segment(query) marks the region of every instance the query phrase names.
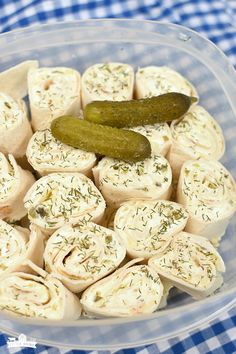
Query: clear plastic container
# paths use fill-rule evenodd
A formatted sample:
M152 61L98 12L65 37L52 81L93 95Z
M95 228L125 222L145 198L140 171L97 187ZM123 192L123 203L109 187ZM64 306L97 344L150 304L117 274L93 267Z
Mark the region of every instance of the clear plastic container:
M236 132L236 103L235 99L236 85L236 74L233 67L221 51L212 43L198 34L184 27L166 23L134 20L89 20L83 21L40 26L28 28L0 35L0 71L27 59L38 59L41 66L61 65L76 68L81 72L94 63L112 61L117 61L130 63L135 68L148 65L167 65L180 72L195 85L200 95L200 102L215 118L220 124L223 129L226 140L226 153L221 161L236 178L236 146L235 142ZM15 335L23 333L41 343L64 347L83 349L113 349L138 346L169 338L188 330L197 328L201 324L208 322L224 310L228 309L235 304L236 284L236 216L230 224L220 247L220 252L226 264L226 272L224 276L224 285L218 293L204 300L196 302L188 296L177 292L173 293L166 308L151 315L124 319L79 320L75 322L54 322L45 320L23 319L10 320L5 314L1 314L0 330Z

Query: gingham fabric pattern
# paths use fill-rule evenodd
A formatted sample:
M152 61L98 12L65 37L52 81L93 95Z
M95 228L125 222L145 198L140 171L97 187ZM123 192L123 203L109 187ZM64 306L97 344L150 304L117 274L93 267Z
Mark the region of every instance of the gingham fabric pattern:
M92 1L58 0L53 1L47 0L16 0L12 1L6 0L0 0L0 32L6 32L21 27L42 23L52 23L56 21L64 21L93 18L132 18L158 20L180 24L191 28L206 36L219 46L236 66L236 0L163 0L159 1L149 0L96 0ZM192 354L225 354L236 353L236 308L233 308L215 320L199 330L147 346L132 349L118 350L116 354L173 354L179 354L183 353ZM10 353L29 354L33 353L52 354L75 354L96 353L77 350L70 350L48 347L38 344L36 349L7 349L8 334L0 334L0 353L6 354ZM109 354L106 350L100 354Z

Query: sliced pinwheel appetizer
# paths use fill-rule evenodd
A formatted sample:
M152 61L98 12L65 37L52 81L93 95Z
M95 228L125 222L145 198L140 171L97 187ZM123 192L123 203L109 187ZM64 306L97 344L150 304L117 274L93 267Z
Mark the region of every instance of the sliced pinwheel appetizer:
M28 317L56 320L68 319L75 320L79 318L81 313L81 307L80 302L77 296L69 291L59 280L53 277L40 268L29 262L29 264L36 275L20 272L15 272L3 275L0 278L0 309L9 313L9 314Z
M170 92L177 92L182 93L188 96L198 97L196 90L192 84L180 74L174 70L168 67L164 66L150 66L146 67L140 68L139 69L136 74L136 83L135 90L137 98L145 98L149 97L156 96Z
M23 265L25 261L29 260L33 262L41 268L43 264L44 240L42 235L38 228L33 226L31 228L31 233L28 229L17 226L13 226L9 224L2 220L0 220L0 275L9 272L17 271L30 272L31 269L26 265Z
M20 99L24 98L27 94L28 92L27 77L29 70L33 69L37 69L39 64L37 60L28 60L20 63L0 73L0 85L1 91L17 100Z
M211 115L202 107L197 105L192 107L191 109L184 117L181 121L173 121L170 126L173 141L167 157L171 165L174 176L178 176L183 163L188 160L195 160L202 158L218 160L223 156L225 149L225 143L223 134L221 128Z
M224 166L217 161L201 159L196 161L188 161L183 164L181 171L177 189L177 201L185 206L189 213L189 219L186 227L186 231L206 237L216 245L218 244L219 240L226 230L230 219L236 210L236 185L234 179Z
M86 314L90 316L103 317L122 317L135 316L143 314L151 313L158 309L161 303L163 295L163 286L157 272L146 265L134 265L134 263L138 261L133 260L109 276L92 285L82 293L81 302L82 306Z
M9 221L15 221L19 220L24 217L27 213L23 203L23 199L27 191L33 184L35 180L32 174L28 171L22 169L16 162L13 156L9 154L8 159L0 152L0 214L0 218Z
M53 173L39 179L28 191L24 199L24 205L28 212L29 220L40 227L45 233L52 233L57 229L67 224L76 223L82 221L92 221L99 222L103 216L105 208L105 202L102 196L90 179L84 175L79 173Z
M96 162L96 158L95 154L82 150L78 149L62 143L58 140L53 137L50 130L47 129L45 130L35 132L30 141L27 148L26 155L29 162L36 171L41 175L46 175L53 172L79 172L91 177L91 171Z
M88 103L94 101L108 100L111 101L122 101L129 100L133 98L134 72L131 66L127 64L121 63L114 63L104 63L96 64L88 68L84 73L82 77L82 104L84 108Z
M5 154L11 153L16 158L25 156L27 145L29 140L32 135L32 131L30 123L28 117L26 106L23 100L20 99L16 100L4 93L0 91L0 150Z
M176 287L192 296L196 299L204 298L210 295L222 285L223 281L221 273L225 271L224 263L221 257L209 240L208 240L203 237L184 232L181 232L173 237L171 242L168 247L162 253L150 258L148 263L151 268L155 269L160 276L172 283Z
M168 124L166 123L161 123L163 124L158 124L139 126L130 129L141 134L145 136L149 141L151 145L151 149L153 154L166 156L171 146L172 142L172 138L170 129Z
M171 188L172 174L170 166L167 160L163 156L157 155L152 155L151 157L139 162L132 163L110 158L103 158L93 170L96 185L98 186L108 204L118 207L123 202L133 199L143 199L147 200L168 199L171 193Z
M56 231L49 239L46 246L44 255L45 265L45 269L54 276L61 280L66 287L73 292L77 293L82 291L90 285L115 270L123 260L126 254L126 250L119 236L113 231L91 222L81 224L74 226L65 226Z
M80 91L81 87L80 82L80 76L79 72L71 68L59 67L53 67L49 68L30 69L28 76L28 83L29 97L32 120L32 125L34 130L40 130L49 128L52 120L57 117L64 115L68 115L72 114L76 116L80 114Z
M179 204L172 202L163 200L157 201L137 201L135 200L124 203L116 212L114 223L114 229L124 242L128 255L132 258L142 257L147 259L156 254L163 252L168 246L173 236L183 230L187 222L188 214L184 207Z

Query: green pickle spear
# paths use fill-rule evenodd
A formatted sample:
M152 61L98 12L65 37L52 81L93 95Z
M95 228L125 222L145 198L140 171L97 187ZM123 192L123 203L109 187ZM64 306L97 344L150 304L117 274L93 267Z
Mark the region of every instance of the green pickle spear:
M140 125L160 123L171 121L182 117L189 109L192 103L197 101L197 98L187 96L183 94L175 92L170 92L162 95L149 98L126 101L95 101L86 105L84 112L84 119L91 122L104 125L112 126L120 128L125 127L132 127Z
M66 144L80 149L123 160L132 161L139 161L151 156L151 148L149 140L141 134L131 131L96 124L71 116L63 116L53 120L51 124L51 131L53 136L60 141Z

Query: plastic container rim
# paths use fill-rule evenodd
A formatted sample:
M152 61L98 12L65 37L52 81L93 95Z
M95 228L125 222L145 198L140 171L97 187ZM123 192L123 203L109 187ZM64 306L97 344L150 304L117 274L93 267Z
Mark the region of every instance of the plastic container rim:
M159 25L168 26L168 29L184 31L197 37L211 46L215 51L224 61L224 65L226 65L228 69L234 73L232 76L227 74L227 78L232 84L236 85L236 72L234 67L222 50L215 45L212 41L195 31L187 27L169 22L156 21L152 20L117 18L116 19L110 18L104 19L91 19L67 21L60 21L48 24L38 24L14 30L0 34L0 46L6 45L5 40L13 36L15 40L23 34L37 34L37 32L43 29L49 32L56 32L62 25L71 28L75 26L96 24L109 23L109 22L118 23L127 22L135 24L144 23L148 23L152 25ZM206 299L201 300L185 305L183 305L165 310L160 310L151 314L131 317L121 318L88 319L81 319L74 321L60 321L17 317L15 316L9 316L4 313L0 321L9 320L13 320L17 322L24 322L24 324L50 326L53 324L54 326L73 327L86 327L92 326L96 323L103 326L134 322L138 321L153 320L171 313L174 314L182 310L187 310L194 307L195 308L200 307L202 303L206 304L208 302L225 298L235 292L236 294L236 285L234 287L223 292L215 294ZM236 303L236 299L231 301L232 306ZM164 35L156 30L156 34ZM228 304L221 309L222 312ZM130 27L126 29L135 29ZM113 27L117 29L121 27ZM125 27L122 27L124 31Z
M21 28L15 29L11 31L0 33L0 46L1 44L1 40L5 37L15 36L19 36L25 33L36 32L42 29L48 29L48 31L57 31L57 28L62 26L60 25L73 26L82 24L103 23L113 22L116 23L126 22L133 23L148 23L152 25L160 25L167 26L170 28L183 30L193 34L198 37L212 46L225 61L225 64L230 67L234 71L235 75L234 79L236 79L236 70L233 65L227 57L225 53L214 43L209 39L196 31L190 28L177 24L166 21L147 20L141 19L114 18L106 18L102 19L90 19L78 20L62 21L58 21L54 23L36 24ZM229 78L232 79L232 77Z

